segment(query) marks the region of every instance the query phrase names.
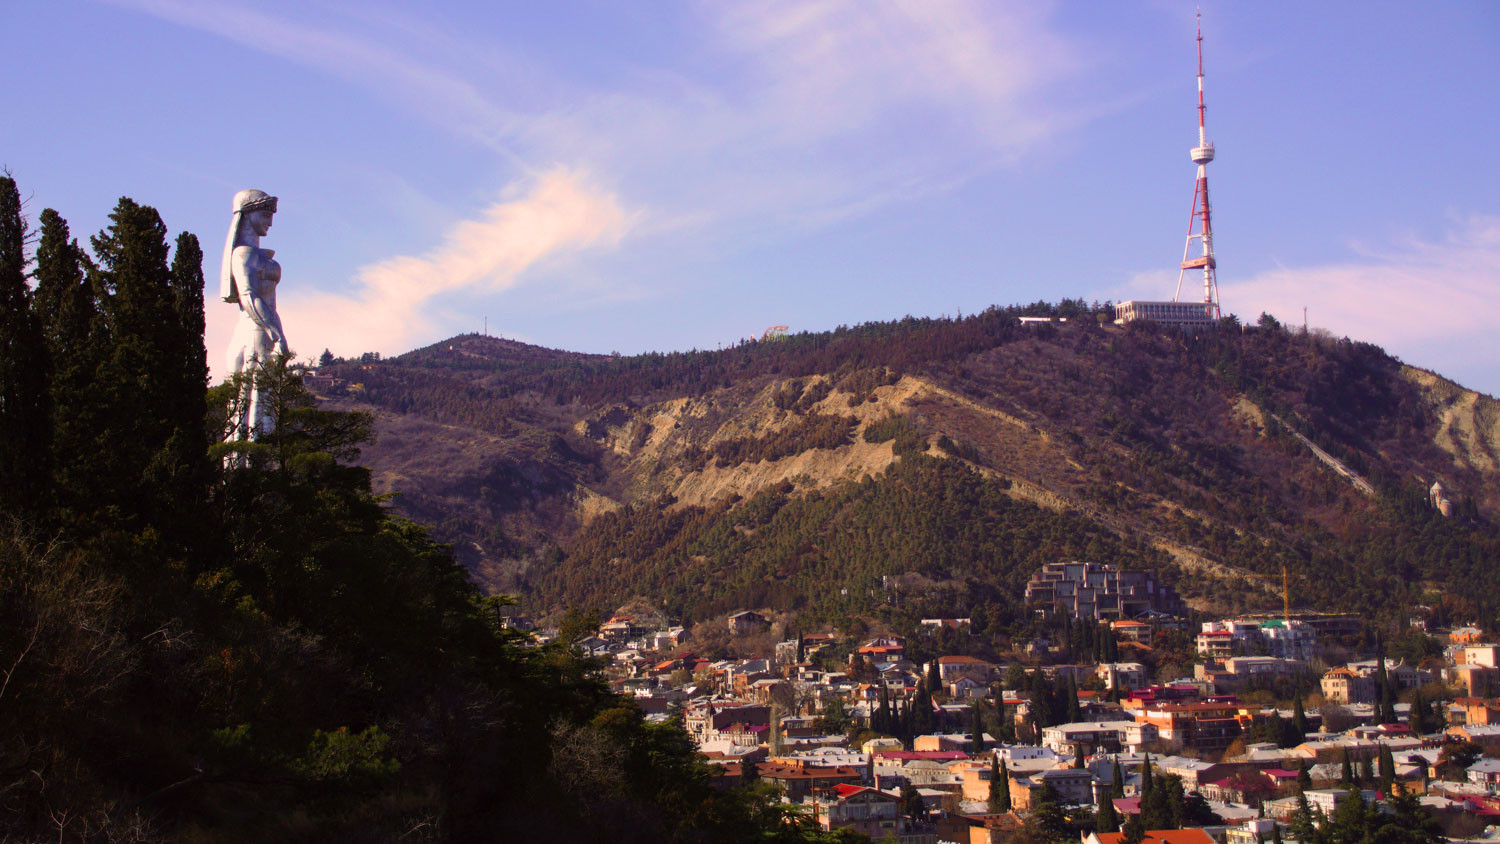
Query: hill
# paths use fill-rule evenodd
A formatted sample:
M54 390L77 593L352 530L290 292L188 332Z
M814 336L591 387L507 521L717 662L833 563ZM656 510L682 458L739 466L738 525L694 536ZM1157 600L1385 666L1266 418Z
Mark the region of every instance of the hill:
M991 310L961 319L902 319L712 351L618 357L581 355L469 334L378 363L327 367L352 387L331 403L373 412L379 438L364 454L378 489L400 492L396 507L434 526L487 589L514 592L537 612L575 605L609 607L639 594L691 620L742 607L767 607L827 618L873 612L982 614L999 624L1017 620L1018 588L1040 563L1075 557L1156 568L1198 608L1227 611L1279 605L1279 567L1289 566L1297 603L1395 617L1422 603L1470 617L1495 613L1494 562L1500 558L1500 412L1494 400L1402 363L1371 344L1287 330L1270 320L1193 336L1099 324L1080 302ZM1440 480L1454 503L1447 518L1428 505L1427 489ZM1021 325L1021 312L1073 316L1067 323Z

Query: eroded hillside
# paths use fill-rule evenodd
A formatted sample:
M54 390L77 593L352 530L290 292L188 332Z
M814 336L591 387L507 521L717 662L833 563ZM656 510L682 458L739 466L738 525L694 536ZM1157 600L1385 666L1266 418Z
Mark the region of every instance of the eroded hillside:
M963 320L907 320L713 352L619 358L577 356L484 337L463 337L371 367L336 370L357 386L343 402L374 410L381 438L366 456L381 489L401 492L396 506L433 525L491 590L515 591L540 609L577 602L609 607L640 593L688 615L753 604L831 613L884 604L960 612L978 603L1014 606L1017 585L1041 561L1072 555L1160 568L1197 606L1225 608L1272 602L1266 576L1287 564L1306 603L1378 611L1430 597L1464 578L1494 578L1497 416L1492 400L1395 362L1375 347L1267 329L1191 337L1082 325L1021 328L1007 311L993 311ZM1461 505L1455 519L1435 516L1420 495L1438 478Z

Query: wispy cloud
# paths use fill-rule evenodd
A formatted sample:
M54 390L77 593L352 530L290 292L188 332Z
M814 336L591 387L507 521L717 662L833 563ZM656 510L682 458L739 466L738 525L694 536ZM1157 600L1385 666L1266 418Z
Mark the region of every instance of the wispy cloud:
M354 290L346 294L294 289L290 283L280 293L280 309L292 346L303 356L314 355L326 347L345 355L372 350L405 350L420 338L431 336L431 306L444 295L476 291L499 292L519 284L526 271L554 257L617 244L630 228L634 219L614 194L594 188L582 174L558 168L531 181L521 189L510 189L475 218L462 221L446 233L441 244L423 255L393 257L360 268L355 275ZM226 342L233 323L232 309L216 308L208 342Z

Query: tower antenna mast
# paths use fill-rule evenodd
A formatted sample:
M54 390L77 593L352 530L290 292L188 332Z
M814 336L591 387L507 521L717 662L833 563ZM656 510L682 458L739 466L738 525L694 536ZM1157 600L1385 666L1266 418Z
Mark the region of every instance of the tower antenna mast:
M1191 151L1191 160L1198 166L1188 232L1180 268L1178 285L1173 301L1180 301L1183 281L1188 270L1201 268L1203 275L1203 302L1214 319L1220 318L1219 300L1216 276L1216 262L1213 249L1211 217L1206 166L1215 156L1215 147L1206 138L1202 51L1201 14L1201 9L1197 14L1197 34L1198 144ZM1200 244L1199 254L1190 258L1195 240Z

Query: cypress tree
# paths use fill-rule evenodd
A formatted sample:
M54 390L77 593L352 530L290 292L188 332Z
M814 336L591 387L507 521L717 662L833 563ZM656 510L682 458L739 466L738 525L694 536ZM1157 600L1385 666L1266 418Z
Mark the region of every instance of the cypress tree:
M1114 760L1112 774L1112 782L1110 792L1111 797L1116 798L1122 798L1125 796L1124 787L1124 777L1122 769L1118 759Z
M1310 773L1305 762L1298 762L1297 785L1297 793L1300 794L1312 787Z
M939 692L942 687L939 661L936 656L929 664L925 687L929 694Z
M93 337L98 315L93 287L87 279L88 258L70 234L67 222L53 209L45 209L40 216L40 236L36 253L34 307L40 323L46 349L53 455L50 467L52 503L61 509L64 522L88 512L84 506L92 491L92 479L107 460L102 433L103 413L95 388L102 351Z
M1346 746L1342 751L1341 767L1340 784L1346 786L1353 786L1355 777L1353 767L1348 751Z
M1392 754L1388 746L1382 742L1379 749L1379 761L1378 770L1382 793L1387 795L1391 794L1391 788L1395 778L1394 762Z
M982 714L977 703L971 706L972 717L971 722L971 752L977 754L982 753L985 748Z
M988 793L987 809L990 813L1005 813L1011 810L1009 787L1008 766L996 755L992 760Z
M176 406L182 382L178 313L167 255L166 228L155 210L121 197L111 215L111 227L90 239L99 262L97 283L105 295L102 309L107 335L101 338L96 329L94 341L107 341L109 352L102 365L98 396L106 408L105 438L110 462L94 479L103 506L117 512L118 526L131 532L154 526L161 533L170 532L168 491L157 486L161 457L177 427L168 409Z
M1080 709L1078 699L1076 680L1070 675L1065 686L1067 721L1069 723L1076 723L1081 721Z
M32 306L32 297L26 280L27 264L25 253L28 231L16 182L8 175L0 176L0 480L0 511L40 516L48 487L49 419L45 347L42 332Z
M1306 735L1309 730L1309 726L1305 711L1302 697L1299 692L1294 702L1294 707L1292 723L1298 736L1299 743L1306 740Z
M1408 721L1411 730L1414 735L1421 736L1433 731L1428 720L1429 713L1427 704L1420 688L1415 691L1411 704Z
M1101 792L1097 801L1096 818L1096 828L1099 833L1109 833L1117 831L1119 823L1118 816L1113 803L1113 798L1109 792Z

